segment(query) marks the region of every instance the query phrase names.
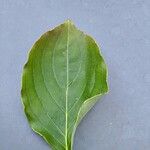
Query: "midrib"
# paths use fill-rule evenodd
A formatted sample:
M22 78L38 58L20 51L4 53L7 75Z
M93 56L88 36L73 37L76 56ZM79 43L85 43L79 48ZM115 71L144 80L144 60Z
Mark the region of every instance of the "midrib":
M65 120L65 143L66 147L65 145L66 149L67 150L68 150L68 141L67 137L68 133L68 92L69 78L69 60L68 56L69 58L68 53L69 39L69 21L67 21L67 44L66 57L67 57L66 60L67 58L66 63L67 63L66 66L67 67L66 74L66 108L65 115L66 113Z

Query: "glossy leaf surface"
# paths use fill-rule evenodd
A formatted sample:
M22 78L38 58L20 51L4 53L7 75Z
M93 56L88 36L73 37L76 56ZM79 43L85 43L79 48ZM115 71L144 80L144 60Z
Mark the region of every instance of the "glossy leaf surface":
M28 60L24 67L23 71L22 84L22 98L26 115L31 127L34 131L38 133L46 140L53 150L72 150L73 144L73 139L76 128L79 123L84 116L100 97L108 91L107 81L107 69L104 61L100 53L97 45L93 39L89 36L78 30L71 21L67 21L63 24L62 24L54 29L43 34L37 42L33 46L29 54Z

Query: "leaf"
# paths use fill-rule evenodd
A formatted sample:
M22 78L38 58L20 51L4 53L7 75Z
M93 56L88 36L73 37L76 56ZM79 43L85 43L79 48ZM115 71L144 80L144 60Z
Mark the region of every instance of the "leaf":
M47 32L41 36L39 40L34 44L29 54L28 60L24 67L23 71L22 84L22 100L24 105L24 109L28 120L32 129L39 134L46 140L53 150L72 150L74 134L77 126L81 120L84 116L97 101L100 97L108 91L107 81L107 70L106 65L100 53L97 45L93 39L89 36L78 30L70 20L69 20L52 30Z

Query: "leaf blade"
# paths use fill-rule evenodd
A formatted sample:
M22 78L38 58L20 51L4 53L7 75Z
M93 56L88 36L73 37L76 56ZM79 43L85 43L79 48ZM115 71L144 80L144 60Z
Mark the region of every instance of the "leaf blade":
M51 145L54 150L72 150L73 140L74 133L77 126L82 118L95 103L98 97L104 94L108 91L107 78L107 68L105 63L100 53L97 45L93 39L76 28L70 20L65 23L46 33L35 43L30 52L28 60L25 66L23 71L22 84L22 98L25 109L26 115L33 130L37 132Z

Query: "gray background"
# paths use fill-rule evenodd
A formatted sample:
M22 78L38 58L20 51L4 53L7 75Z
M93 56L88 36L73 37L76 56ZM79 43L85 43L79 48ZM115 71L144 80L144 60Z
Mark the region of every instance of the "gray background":
M24 114L20 97L20 84L22 68L27 58L27 54L29 49L35 41L41 34L68 19L72 19L79 28L91 35L96 39L97 43L101 43L102 53L108 65L109 71L109 80L110 90L109 94L103 97L81 123L78 128L75 137L74 150L150 150L150 0L0 0L0 150L49 150L48 146L41 137L36 135L30 128Z

